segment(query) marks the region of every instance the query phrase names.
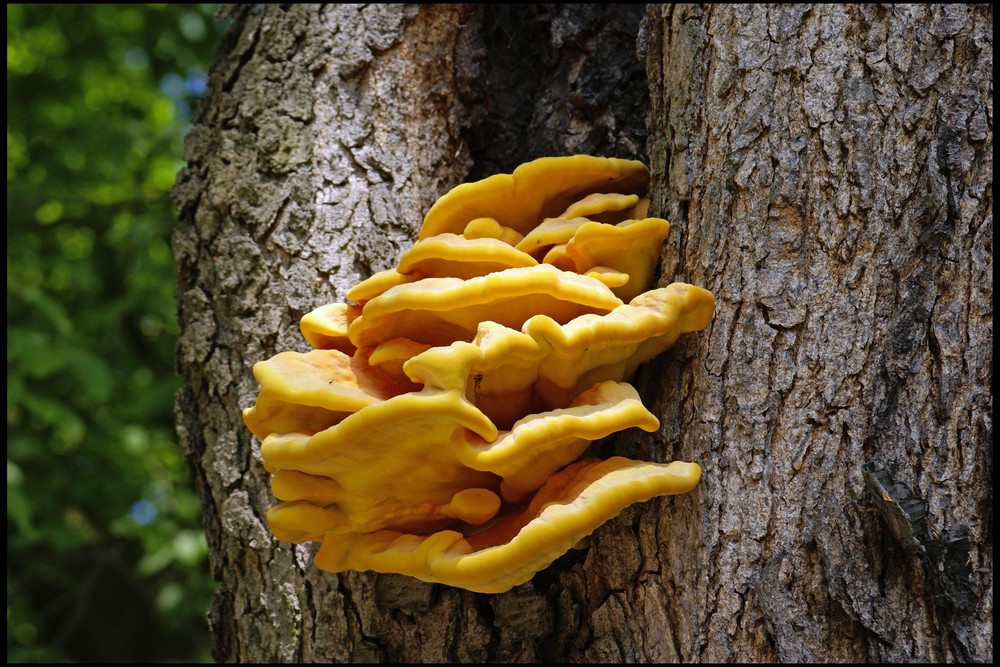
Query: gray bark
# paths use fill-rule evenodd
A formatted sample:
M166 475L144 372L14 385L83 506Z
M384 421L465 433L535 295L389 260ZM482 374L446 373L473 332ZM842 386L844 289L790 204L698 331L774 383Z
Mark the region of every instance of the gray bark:
M195 120L174 197L182 220L175 236L180 321L178 431L201 494L217 590L210 615L218 659L229 661L799 661L992 660L992 351L992 14L979 6L936 6L650 6L640 29L642 6L263 5L226 8L234 24L212 67L213 92ZM659 283L683 280L710 288L718 299L714 324L641 369L635 384L663 426L657 434L622 434L594 447L596 454L699 461L705 476L696 492L633 506L531 581L503 595L482 595L393 575L320 573L310 562L315 545L292 546L273 540L262 517L273 501L258 449L239 416L257 395L251 365L284 349L308 349L298 333L298 318L399 259L433 200L457 183L504 171L535 157L578 152L646 160L653 171L652 213L672 220Z
M665 420L707 470L691 554L680 566L691 582L679 600L696 620L682 641L692 659L811 661L990 660L992 656L991 410L992 324L992 13L984 6L821 6L656 7L649 10L650 159L656 178L653 208L675 223L664 272L710 288L717 298L717 316L697 355L703 361L673 387L689 396Z

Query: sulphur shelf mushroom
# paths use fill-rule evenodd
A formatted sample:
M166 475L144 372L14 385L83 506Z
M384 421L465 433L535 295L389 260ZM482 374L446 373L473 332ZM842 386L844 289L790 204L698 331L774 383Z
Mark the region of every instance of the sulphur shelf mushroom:
M348 292L349 303L324 304L303 317L299 326L311 352L284 351L253 367L260 389L255 405L243 410L244 423L261 441L261 453L277 503L266 514L270 530L281 542L322 542L313 562L322 570L391 572L479 592L500 593L528 580L630 504L694 489L702 473L696 462L649 463L614 456L605 460L581 458L592 441L632 427L653 433L660 425L628 381L639 365L671 347L680 335L707 328L715 306L711 292L682 282L651 288L668 221L647 216L648 169L638 161L578 155L534 160L513 171L455 187L427 212L417 243L391 269L374 274Z

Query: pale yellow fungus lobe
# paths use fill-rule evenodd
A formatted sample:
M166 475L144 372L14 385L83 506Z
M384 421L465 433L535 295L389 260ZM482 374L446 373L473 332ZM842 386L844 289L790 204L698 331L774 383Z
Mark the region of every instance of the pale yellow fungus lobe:
M438 199L425 216L419 236L420 240L444 232L462 233L469 222L480 217L491 217L503 226L524 234L546 218L556 216L582 197L597 192L629 194L644 193L648 184L648 169L639 161L575 155L566 157L544 157L519 166L510 174L498 174L477 182L460 185Z
M417 274L402 274L394 268L377 272L348 291L346 295L347 299L362 305L393 287L418 280L421 276Z
M307 343L316 349L336 349L348 355L353 354L356 348L350 341L348 337L349 324L361 314L362 309L358 306L339 303L325 305L312 311L301 318L300 323L300 331Z
M616 223L634 216L634 214L640 207L644 210L649 201L641 198L636 195L623 195L615 193L594 193L573 204L562 213L558 218L585 218L597 222Z
M585 275L600 281L614 291L614 288L621 287L627 284L630 278L629 274L621 272L609 267L599 266L593 266L586 270Z
M590 221L580 227L566 245L566 255L573 263L577 272L586 273L594 267L609 267L630 277L626 284L612 290L621 300L630 300L646 289L651 282L662 243L669 230L669 222L659 218L649 218L642 220L631 220L612 225Z
M579 228L590 221L585 217L567 218L551 218L533 228L517 245L517 249L536 257L543 257L554 246L560 245L564 246L576 233Z
M603 316L585 315L562 325L545 315L538 315L525 322L522 330L548 351L539 361L539 380L534 389L545 405L561 405L597 381L629 379L640 364L669 349L681 334L703 329L709 324L714 307L714 297L707 290L681 282L641 294L630 302Z
M510 268L532 267L538 263L534 258L501 240L493 238L479 238L469 239L460 235L445 233L416 242L413 247L402 254L396 270L404 274L415 273L422 277L450 277L469 279Z
M464 237L468 239L489 238L500 240L512 246L517 246L524 236L513 229L500 225L494 218L484 217L471 220L465 227L462 233Z
M244 422L262 441L260 452L278 502L266 516L277 539L297 543L322 540L314 564L333 573L348 569L394 572L479 592L500 593L526 581L630 504L694 489L702 474L696 463L654 464L613 457L604 461L579 458L594 440L632 428L654 433L660 425L628 381L639 365L672 346L681 334L706 328L715 304L708 291L681 282L650 290L668 222L646 216L648 171L640 162L578 155L535 160L507 173L457 187L439 200L426 215L418 243L404 253L396 267L375 274L346 293L356 305L330 304L303 316L300 330L313 352L283 352L253 368L261 388L255 406L244 411Z
M352 322L348 336L356 346L376 345L391 338L405 337L418 342L439 345L472 338L480 321L491 320L515 329L535 313L547 313L557 321L565 322L581 314L609 312L623 302L600 281L545 265L537 265L524 268L509 269L466 280L455 278L428 278L392 288L365 304L363 314Z
M415 356L404 364L403 370L410 379L423 385L450 390L462 395L484 413L499 428L507 428L519 418L537 411L534 389L538 376L538 363L545 351L531 337L494 322L487 321L479 324L475 338L471 342L457 341L449 346L433 347Z
M530 492L540 487L550 475L578 458L593 441L630 427L637 427L649 432L656 431L660 422L643 406L635 389L627 383L605 382L595 385L575 398L568 407L526 416L514 423L510 431L502 431L493 442L467 442L467 447L458 451L458 458L470 468L492 472L505 479L500 488L504 501L518 503Z
M324 530L342 532L367 532L388 527L403 530L423 530L440 527L442 521L454 518L466 520L461 511L468 503L451 506L453 495L471 488L499 490L499 477L488 472L470 469L457 459L455 453L470 437L493 441L499 433L494 425L477 409L450 392L427 389L369 405L366 409L350 415L334 426L312 435L294 433L270 435L263 440L261 450L266 469L277 477L283 471L291 471L334 480L339 497L326 508L341 518L337 526L327 525ZM303 533L309 531L296 523L299 517L285 508L269 518L269 522L286 515L281 525L286 532L295 528ZM480 522L482 514L478 505L470 517Z
M362 353L369 352L367 363L394 378L405 378L406 376L403 370L404 364L412 358L429 349L429 345L416 342L406 338L395 338L384 342L372 348L364 348Z
M702 471L696 463L674 462L667 464L646 463L613 457L604 461L581 460L552 475L524 509L508 515L484 530L465 534L455 530L445 530L426 535L407 534L399 531L385 530L369 534L327 535L314 560L317 567L334 573L350 569L401 573L429 582L439 582L483 593L503 592L530 579L536 572L546 567L605 522L613 518L629 505L659 496L689 492L697 485Z
M290 428L299 432L317 432L337 423L346 416L376 402L414 390L415 385L404 378L393 378L371 367L360 357L346 355L338 350L315 350L305 353L283 352L254 366L254 375L261 387L256 404L243 412L244 422L255 435L262 438L271 433L280 433Z

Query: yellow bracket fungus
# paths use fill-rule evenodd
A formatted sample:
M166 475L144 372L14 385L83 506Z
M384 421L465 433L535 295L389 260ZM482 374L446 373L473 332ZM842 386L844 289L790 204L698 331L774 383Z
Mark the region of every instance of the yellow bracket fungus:
M469 222L482 217L491 217L500 225L523 235L548 217L553 217L564 211L574 202L594 193L634 194L645 191L648 184L648 168L639 161L577 155L566 157L540 158L517 167L512 174L498 174L477 182L460 185L436 201L425 217L419 235L420 239L446 232L461 233Z
M552 475L527 505L509 514L485 530L465 533L452 529L421 536L387 529L367 534L340 535L328 533L315 559L317 567L334 573L349 569L401 573L429 582L438 582L482 593L500 593L525 582L630 504L645 501L656 496L683 493L694 489L700 478L700 468L695 463L675 462L666 465L633 461L620 457L613 457L604 461L580 460Z
M361 356L350 357L337 350L318 350L303 353L289 351L280 353L269 360L255 364L254 374L261 387L255 406L244 411L244 422L256 436L263 438L269 434L292 431L313 433L323 430L337 423L344 417L373 403L414 389L416 385L404 379L394 378L369 365Z
M479 592L502 592L526 581L630 504L694 489L702 472L696 463L656 464L613 457L606 460L579 459L593 441L632 427L654 432L660 426L628 381L638 366L672 346L681 334L706 328L715 304L708 291L682 282L650 290L668 221L646 217L648 170L641 162L579 155L535 160L507 173L456 187L429 209L417 242L392 269L376 273L347 292L352 304L327 304L302 317L300 329L312 352L283 352L254 366L261 389L254 406L244 410L245 425L262 440L261 453L278 503L267 512L269 528L280 541L323 542L313 562L325 571L362 570L398 573Z
M457 278L427 278L392 288L365 303L362 314L349 327L349 339L357 346L375 345L388 339L402 337L433 345L447 344L455 340L467 340L474 335L480 321L491 320L515 328L535 314L545 313L562 323L582 314L608 312L623 303L611 290L598 280L543 264L524 268L509 269L465 280Z
M469 239L460 235L444 233L417 242L413 247L402 254L396 269L403 274L417 273L427 277L453 277L469 279L510 268L532 267L538 263L534 258L499 239L491 238L479 238Z
M336 303L326 305L308 313L300 320L300 331L307 343L315 349L336 349L348 355L353 354L356 348L350 341L348 335L349 326L360 314L362 309L358 306Z
M629 427L638 427L651 433L659 427L659 421L643 406L635 389L628 383L608 382L596 384L573 400L568 407L526 416L514 423L510 431L500 433L494 441L469 442L458 453L458 458L472 469L492 472L504 478L500 493L506 502L520 502L526 494L542 486L548 477L567 464L577 459L593 441Z

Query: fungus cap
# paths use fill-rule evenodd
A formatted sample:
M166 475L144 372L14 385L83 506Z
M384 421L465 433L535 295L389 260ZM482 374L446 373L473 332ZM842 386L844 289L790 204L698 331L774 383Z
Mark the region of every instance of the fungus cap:
M577 272L585 274L594 267L610 267L616 271L629 276L627 283L611 290L624 301L630 300L645 290L651 281L660 252L662 243L668 234L670 226L666 220L658 218L647 218L642 220L629 220L614 225L595 222L589 222L580 226L566 245L566 255L573 263Z
M650 433L660 427L657 418L644 407L635 389L630 384L608 381L596 385L577 396L568 407L526 416L514 423L510 431L502 431L497 439L491 442L469 440L457 453L461 461L473 469L493 472L503 478L501 493L506 502L519 503L526 495L542 486L547 478L564 466L577 459L592 442L616 432L635 426Z
M363 304L376 297L393 287L418 280L421 276L414 274L409 275L401 273L394 268L374 273L367 279L356 285L347 292L346 298L358 304Z
M254 365L254 377L262 387L255 405L243 411L244 424L257 436L263 438L274 432L281 432L288 427L299 432L315 432L336 424L345 416L374 403L415 389L416 385L405 378L394 378L370 367L363 358L347 355L337 350L315 350L305 353L286 351Z
M482 593L501 593L529 580L535 573L546 567L605 522L615 517L628 505L662 495L685 493L697 486L701 473L698 464L675 461L669 464L646 463L613 456L605 461L581 460L552 475L524 509L505 516L483 530L466 535L450 529L423 536L387 530L369 534L327 535L313 562L321 569L335 573L349 569L401 573L429 582L438 582Z
M280 480L287 470L312 476L312 486L323 486L321 477L333 481L323 489L337 500L324 507L337 515L338 524L330 524L334 517L323 515L324 532L368 532L388 527L415 531L438 527L458 510L450 505L455 494L471 488L483 488L493 492L499 489L499 477L488 472L474 470L461 463L453 452L470 438L495 439L498 431L479 410L452 393L428 388L372 404L348 416L336 425L312 435L296 433L268 435L262 442L261 453L267 470ZM296 523L301 518L287 506L268 516L273 530L291 534L314 534L319 527ZM311 510L306 519L310 520L316 515Z
M635 218L637 212L641 212L644 218L648 200L635 195L626 195L615 193L593 193L572 204L558 217L563 218L584 218L594 221L610 223L616 223L629 218Z
M710 321L714 307L714 299L711 293L699 287L682 283L673 283L669 286L644 293L605 315L583 315L563 325L544 315L537 315L524 323L522 330L549 352L539 359L539 381L534 389L545 405L559 405L577 395L581 389L600 381L629 379L639 365L670 348L681 334L705 328Z
M335 303L325 305L310 312L300 319L300 331L307 343L316 349L335 349L352 356L356 348L350 341L348 335L349 326L361 313L361 307L342 303Z
M420 239L446 232L461 234L471 220L490 216L502 226L510 228L523 235L546 218L556 216L582 197L595 192L609 192L627 194L645 193L649 178L648 168L640 161L580 155L564 157L545 157L520 165L510 174L497 174L476 182L459 185L436 201L426 215L419 235Z
M458 234L443 233L417 242L413 247L403 253L396 269L403 274L414 273L421 277L449 277L469 279L510 268L530 267L538 263L534 258L499 239L491 238L479 238L469 239Z
M432 345L445 345L455 340L471 340L480 322L490 320L517 329L532 315L543 311L562 323L582 314L608 312L623 303L611 290L598 280L544 265L530 267L509 269L466 280L455 278L427 278L391 288L365 304L362 315L353 321L349 330L350 340L357 346L376 345L388 339L402 337Z

